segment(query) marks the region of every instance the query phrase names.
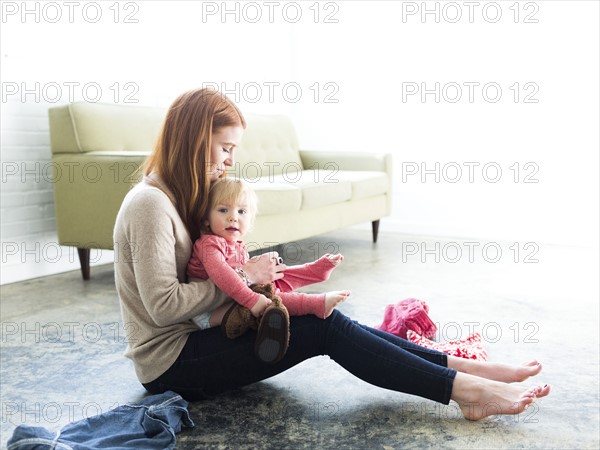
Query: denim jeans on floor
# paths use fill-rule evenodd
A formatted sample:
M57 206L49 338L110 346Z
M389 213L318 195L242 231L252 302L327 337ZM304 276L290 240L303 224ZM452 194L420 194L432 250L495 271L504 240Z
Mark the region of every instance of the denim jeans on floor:
M350 319L335 309L331 316L324 320L311 315L290 318L290 345L284 358L276 364L264 364L254 354L255 332L249 332L236 339L227 339L218 327L192 333L177 360L159 379L143 385L150 393L157 393L172 390L191 401L210 397L227 390L257 382L278 374L311 357L322 355L327 355L344 368L359 378L371 384L392 390L411 394L448 404L456 371L447 367L447 357L444 353L427 349L385 332L362 325Z
M148 450L166 450L175 448L176 436L183 426L190 427L194 426L187 409L188 404L180 395L168 391L158 395L146 397L136 404L126 404L113 409L105 413L68 424L57 432L52 432L42 427L23 425L17 427L7 444L7 450L96 450L100 449L123 450L143 449Z

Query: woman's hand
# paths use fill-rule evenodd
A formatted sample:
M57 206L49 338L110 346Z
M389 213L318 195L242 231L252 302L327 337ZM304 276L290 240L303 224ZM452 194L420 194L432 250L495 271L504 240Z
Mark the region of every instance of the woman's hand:
M278 279L283 278L287 266L279 261L281 260L277 252L273 251L252 258L243 266L243 270L247 273L249 278L252 283L262 284L266 284Z
M257 318L259 318L263 313L267 307L271 305L272 301L262 294L261 293L259 299L256 303L250 310L253 316Z

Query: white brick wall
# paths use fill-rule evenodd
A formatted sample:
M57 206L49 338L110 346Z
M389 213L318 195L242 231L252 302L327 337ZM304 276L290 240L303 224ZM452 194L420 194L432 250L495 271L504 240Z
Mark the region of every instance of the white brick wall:
M52 186L48 179L42 175L44 165L50 161L50 151L47 112L47 105L41 103L32 105L11 101L2 104L1 139L2 181L0 220L2 241L19 239L54 230L53 220L54 216L52 192ZM3 251L3 265L5 260Z
M32 95L30 101L24 102L10 100L2 104L0 127L0 156L2 167L2 173L0 197L0 231L2 244L1 284L42 276L67 270L77 270L79 266L76 249L58 246L56 233L52 178L49 164L51 157L47 109L55 105L45 102L35 103ZM112 262L112 252L104 251L91 256L96 264Z

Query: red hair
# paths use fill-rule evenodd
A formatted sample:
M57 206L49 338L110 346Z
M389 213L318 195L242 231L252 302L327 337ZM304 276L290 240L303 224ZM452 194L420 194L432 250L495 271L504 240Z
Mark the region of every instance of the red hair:
M233 102L220 92L210 88L191 90L179 96L172 104L167 112L161 131L154 149L145 162L143 172L145 176L155 172L172 194L171 198L193 241L199 236L202 219L206 213L208 205L208 196L211 180L208 172L211 166L211 151L212 135L221 128L231 126L246 127L246 122L241 112Z

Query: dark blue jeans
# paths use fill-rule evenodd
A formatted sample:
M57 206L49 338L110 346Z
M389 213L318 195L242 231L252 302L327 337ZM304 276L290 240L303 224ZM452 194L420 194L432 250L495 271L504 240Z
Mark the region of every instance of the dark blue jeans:
M327 355L344 368L359 378L373 385L392 390L416 395L446 404L449 402L456 370L447 368L447 357L444 353L424 348L385 332L362 325L350 319L336 310L325 320L310 315L290 318L290 345L284 358L276 364L265 364L255 357L254 350L255 332L249 332L236 339L227 339L218 327L192 333L177 360L166 372L157 379L143 386L153 394L173 390L189 401L212 397L219 393L266 379L278 374L311 357L322 355Z

